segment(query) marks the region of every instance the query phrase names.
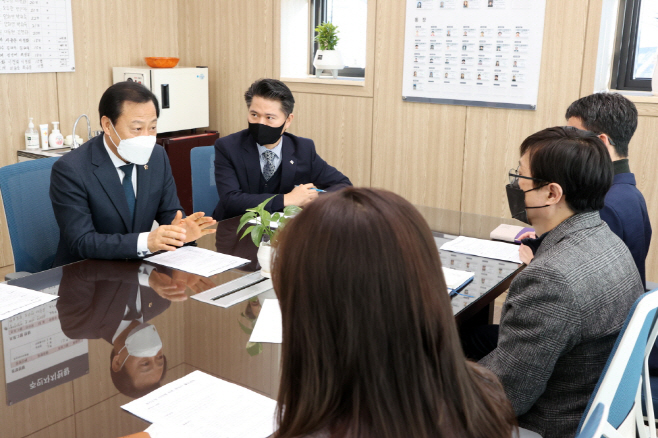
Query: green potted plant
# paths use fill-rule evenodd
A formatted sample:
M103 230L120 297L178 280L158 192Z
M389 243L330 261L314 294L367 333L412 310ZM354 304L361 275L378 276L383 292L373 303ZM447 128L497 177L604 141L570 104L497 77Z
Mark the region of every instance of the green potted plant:
M319 78L323 70L331 70L334 79L337 79L338 70L344 68L344 65L341 53L335 49L339 40L337 26L329 22L325 22L315 28L316 35L314 40L320 45L316 52L313 64L316 69L316 77Z
M274 197L273 195L254 208L247 209L245 214L241 218L237 230L238 234L247 225L240 239L250 235L253 243L259 248L257 255L258 261L261 267L261 274L266 277L270 277L271 243L277 230L282 228L289 219L301 211L301 208L294 206L286 206L283 211L272 214L264 208Z

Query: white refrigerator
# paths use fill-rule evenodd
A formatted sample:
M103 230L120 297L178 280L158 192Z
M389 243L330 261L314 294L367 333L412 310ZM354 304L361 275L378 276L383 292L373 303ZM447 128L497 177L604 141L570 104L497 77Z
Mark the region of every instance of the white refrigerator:
M113 67L113 83L125 81L134 81L142 84L151 90L157 98L160 106L160 114L157 127L158 133L173 132L183 130L208 127L209 123L208 67L200 67L150 68L146 67Z

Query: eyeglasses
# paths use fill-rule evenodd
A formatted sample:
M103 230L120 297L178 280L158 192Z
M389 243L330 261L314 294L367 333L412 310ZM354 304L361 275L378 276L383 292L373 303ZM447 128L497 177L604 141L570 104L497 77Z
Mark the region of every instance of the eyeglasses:
M513 168L509 170L508 175L510 184L513 186L518 186L518 182L519 178L546 183L544 180L536 178L523 176L518 174L518 166L517 168Z

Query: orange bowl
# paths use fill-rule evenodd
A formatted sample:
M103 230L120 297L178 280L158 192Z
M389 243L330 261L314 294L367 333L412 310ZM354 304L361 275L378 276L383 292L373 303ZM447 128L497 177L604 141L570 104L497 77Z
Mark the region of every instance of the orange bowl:
M172 68L176 66L179 62L179 58L171 57L146 57L145 60L148 66L155 68Z

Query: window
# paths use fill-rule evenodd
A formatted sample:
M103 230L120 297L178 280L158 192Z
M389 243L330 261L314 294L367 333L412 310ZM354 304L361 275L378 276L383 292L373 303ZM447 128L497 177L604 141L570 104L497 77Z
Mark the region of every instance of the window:
M651 79L655 66L656 54L658 50L658 0L623 0L620 7L611 85L611 89L651 91Z
M314 28L321 23L330 22L338 27L340 39L337 48L341 54L346 67L338 72L339 76L364 78L366 63L366 39L367 17L367 0L311 0L312 22L310 40L313 43L309 45L311 49L309 60L309 75L315 75L316 71L312 64L318 45L314 40L315 35Z

